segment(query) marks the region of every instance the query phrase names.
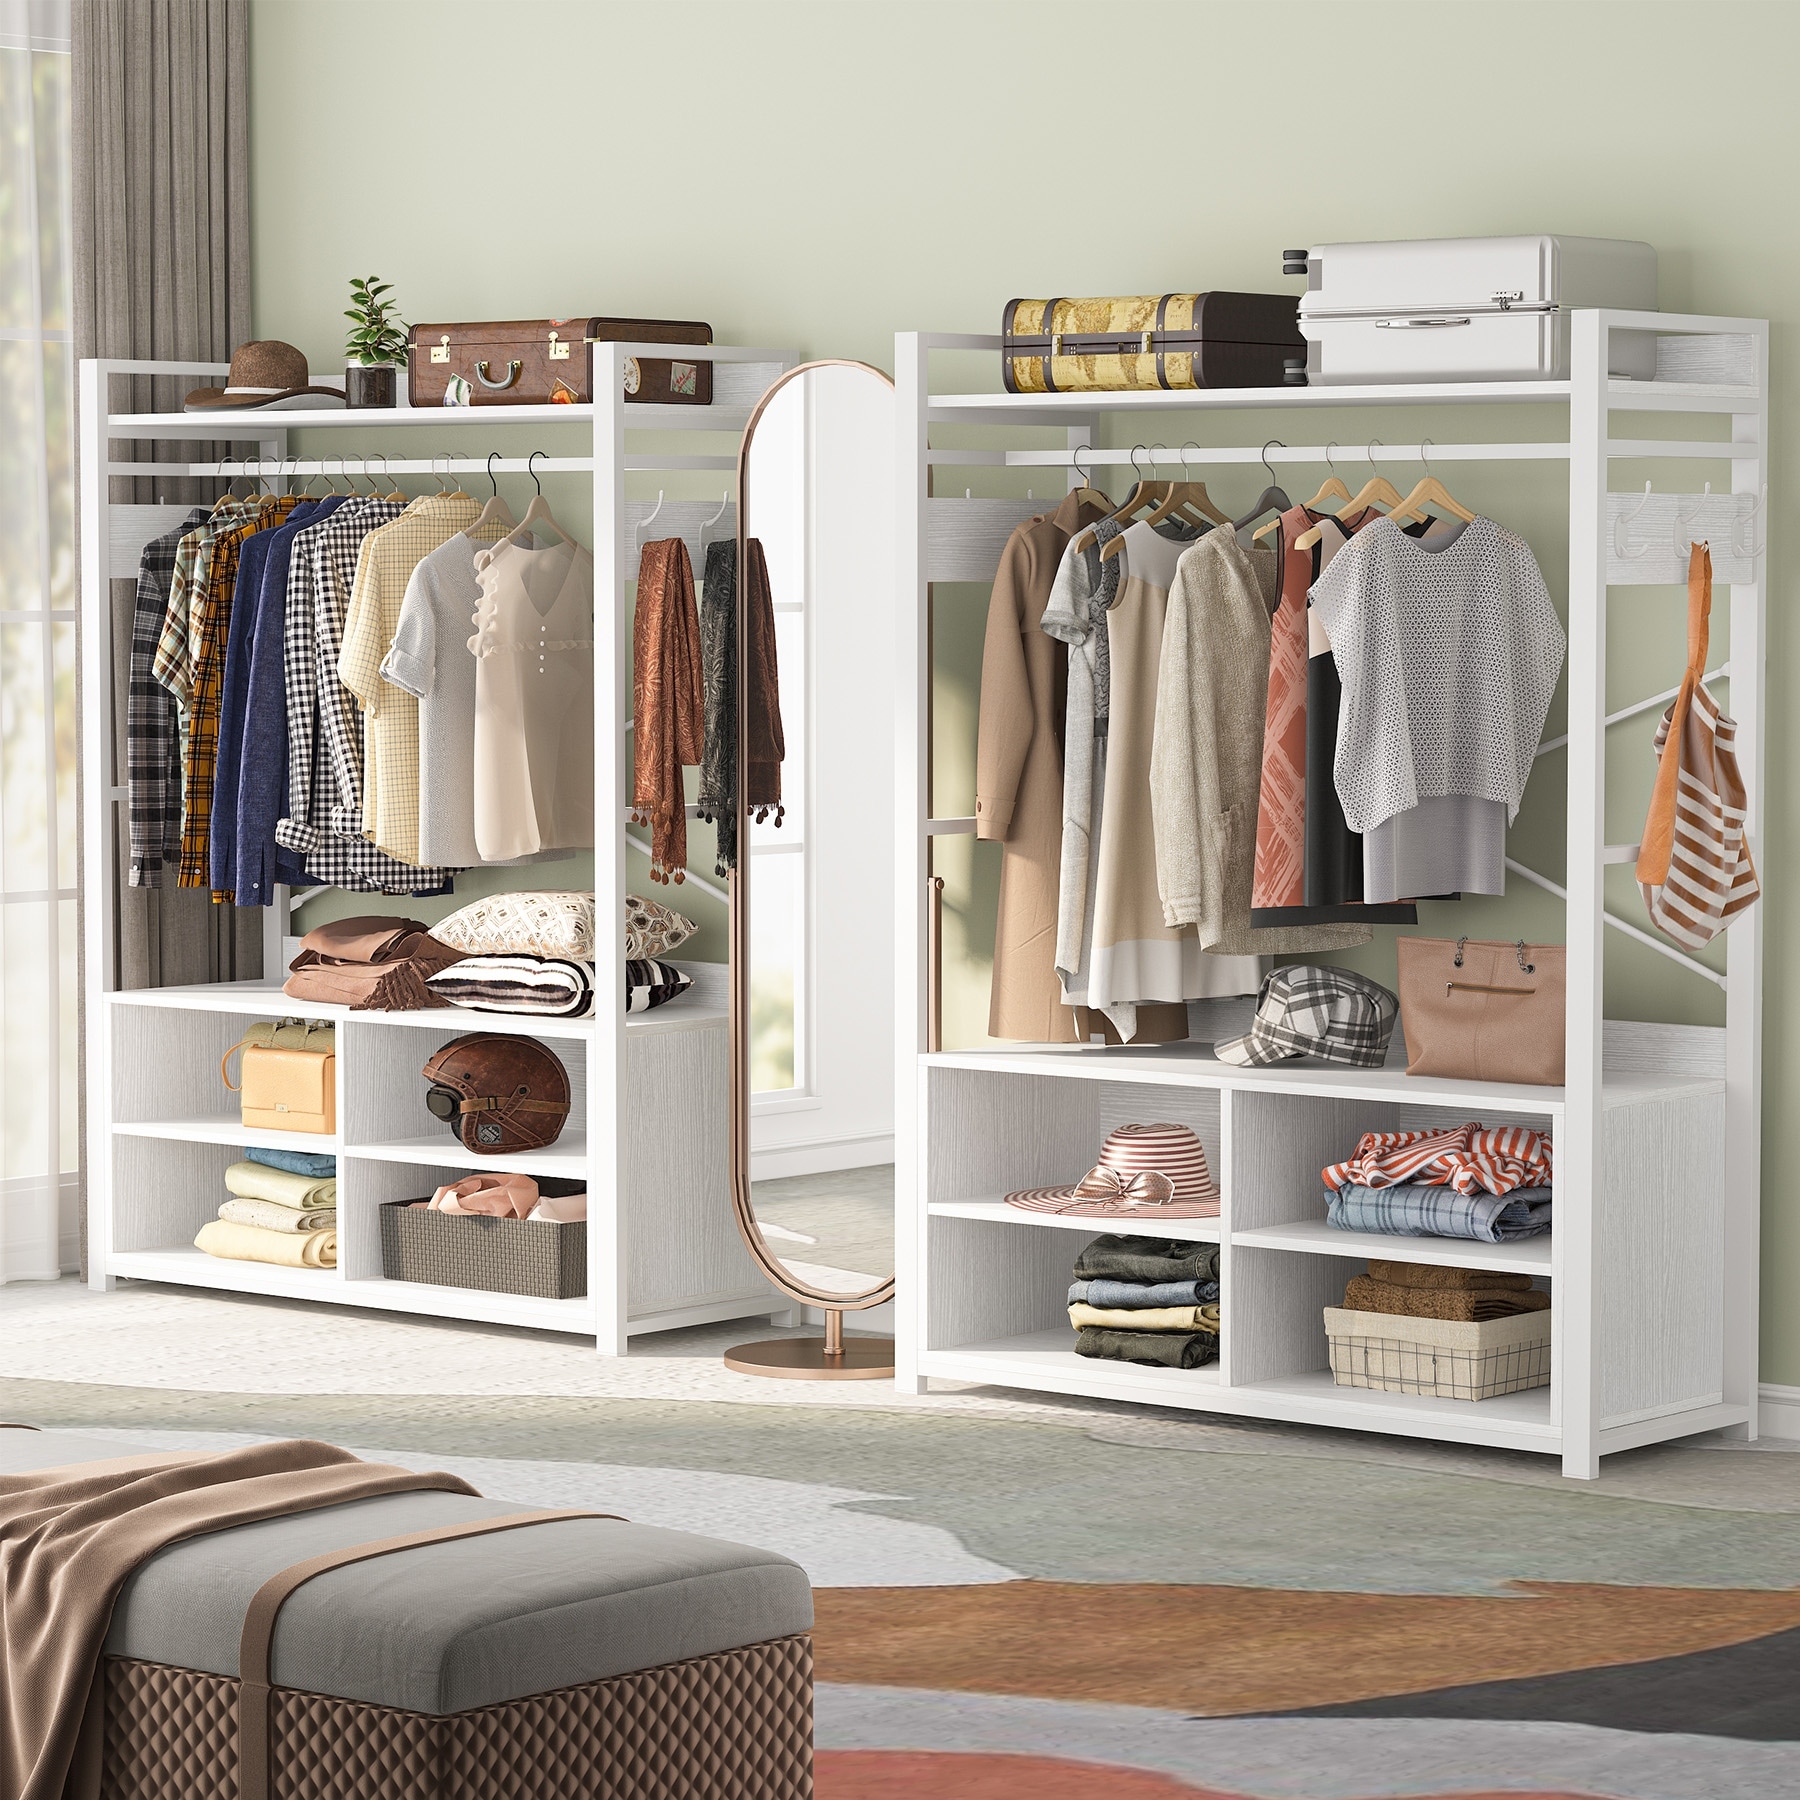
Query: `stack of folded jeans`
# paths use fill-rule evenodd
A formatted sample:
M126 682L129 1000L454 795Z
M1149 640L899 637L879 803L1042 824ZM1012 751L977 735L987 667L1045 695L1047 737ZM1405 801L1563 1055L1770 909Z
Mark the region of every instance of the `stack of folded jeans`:
M1365 1133L1352 1156L1323 1170L1329 1225L1340 1229L1401 1236L1434 1236L1500 1242L1541 1235L1552 1230L1553 1145L1547 1136L1523 1127L1486 1128L1473 1122L1453 1130Z
M1070 1321L1077 1331L1077 1355L1190 1370L1217 1359L1220 1339L1219 1249L1211 1244L1108 1234L1093 1240L1078 1258L1068 1296Z
M230 1197L220 1206L217 1218L205 1225L194 1241L197 1248L218 1258L306 1268L332 1268L337 1260L335 1157L310 1153L248 1149L243 1160L228 1167L224 1180Z

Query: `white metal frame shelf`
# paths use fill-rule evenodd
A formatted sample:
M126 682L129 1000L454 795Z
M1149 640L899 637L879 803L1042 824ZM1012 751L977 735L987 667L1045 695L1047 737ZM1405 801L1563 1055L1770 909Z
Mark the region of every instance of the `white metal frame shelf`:
M1609 476L1616 466L1678 459L1722 464L1731 496L1767 491L1767 322L1591 309L1573 315L1568 381L1044 395L932 392L929 360L935 351L1001 352L999 337L902 333L896 340L899 458L897 1146L898 1385L912 1393L941 1377L1512 1447L1560 1456L1566 1475L1593 1478L1602 1453L1712 1429L1755 1436L1760 1186L1761 908L1732 925L1723 975L1603 907L1603 871L1635 854L1603 829L1607 729L1664 703L1667 694L1608 715L1605 682L1608 584L1669 580L1661 561L1635 568L1610 557ZM1531 441L1428 442L1432 463L1544 461L1568 466L1568 732L1542 747L1567 759L1567 870L1562 882L1510 860L1509 870L1566 901L1566 1087L1546 1089L1407 1079L1402 1069L1228 1068L1199 1046L1153 1050L1028 1047L927 1054L928 885L934 839L973 832L974 819L931 816L929 615L934 582L990 581L1008 533L1046 503L937 498L932 467L1074 468L1125 465L1131 451L1092 447L1103 416L1177 443L1176 415L1403 408L1431 412L1472 405L1534 408ZM1071 1223L1004 1208L1003 1191L1079 1176L1110 1123L1179 1115L1202 1131L1225 1197L1222 1219L1166 1227L1168 1234L1221 1242L1225 1328L1221 1364L1210 1373L1124 1367L1076 1359L1061 1312ZM1523 1270L1549 1282L1555 1297L1552 1387L1474 1405L1334 1387L1319 1312L1369 1255ZM1327 1227L1315 1172L1383 1119L1528 1118L1557 1139L1557 1224L1552 1238L1507 1247L1338 1233ZM1610 927L1724 990L1726 1026L1692 1030L1602 1020L1604 936ZM1759 545L1715 601L1729 612L1731 690L1754 849L1763 821L1766 560ZM1606 375L1611 332L1740 335L1755 348L1757 383L1725 387L1622 380ZM934 442L934 428L973 426L1062 430L1065 447L964 448ZM1709 414L1723 436L1629 437L1627 414ZM1189 443L1159 462L1247 466L1263 460L1264 445ZM1656 1341L1679 1301L1700 1314L1677 1345ZM1324 446L1266 446L1272 463L1323 462ZM1561 412L1567 430L1545 437L1537 420ZM1382 456L1417 454L1390 439Z
M594 346L594 403L566 406L294 410L241 415L112 413L107 406L112 376L219 377L225 364L86 360L79 367L81 520L85 909L90 1284L105 1289L124 1277L573 1332L618 1355L635 1333L788 1311L744 1251L733 1220L726 1167L727 1031L723 975L655 1014L565 1021L456 1012L364 1013L288 1000L276 980L120 992L113 960L114 884L128 801L112 707L92 698L114 693L110 582L136 578L141 546L182 519L186 507L112 502L110 477L224 476L256 470L276 488L305 473L454 474L465 482L486 470L476 444L524 427L555 431L559 454L536 457L536 471L592 474L595 593L596 778L595 887L600 919L621 920L632 839L625 829L630 667L626 622L634 523L652 503L626 497L627 473L717 469L734 489L737 447L756 397L797 359L782 349L711 345L716 403L707 407L627 404L622 386L627 358L660 354L653 346L619 342ZM424 1113L419 1068L439 1043L470 1029L525 1032L550 1042L570 1067L577 1110L556 1146L497 1165L586 1178L589 1196L589 1296L551 1302L383 1279L375 1208L495 1160L468 1155ZM223 1168L240 1145L326 1150L340 1157L340 1267L319 1272L220 1262L190 1248L193 1234L216 1207ZM230 1115L217 1058L244 1020L285 1014L332 1018L338 1031L339 1129L330 1139L244 1130ZM128 460L130 446L198 440L241 444L245 454L187 463ZM291 897L280 889L264 923L265 969L280 969ZM362 453L366 433L433 434L431 455ZM294 450L292 432L354 434L355 451ZM495 471L525 472L529 459L508 450ZM662 433L678 433L695 448L658 448Z

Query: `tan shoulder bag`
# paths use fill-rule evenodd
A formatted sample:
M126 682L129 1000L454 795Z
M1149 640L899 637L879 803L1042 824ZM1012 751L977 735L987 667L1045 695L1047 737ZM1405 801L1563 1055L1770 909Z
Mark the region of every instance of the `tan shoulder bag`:
M1408 1054L1407 1075L1539 1085L1561 1085L1565 1078L1565 1009L1566 955L1564 946L1402 937L1397 940L1401 1024Z
M292 1019L253 1023L221 1059L220 1076L229 1090L240 1093L241 1122L248 1128L330 1135L335 1132L335 1027L326 1022ZM230 1056L242 1050L241 1085L232 1083L228 1070Z

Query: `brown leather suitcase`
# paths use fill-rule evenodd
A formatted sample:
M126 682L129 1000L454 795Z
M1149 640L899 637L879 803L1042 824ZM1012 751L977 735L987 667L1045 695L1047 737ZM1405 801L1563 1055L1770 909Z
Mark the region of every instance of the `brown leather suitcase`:
M712 343L712 328L704 322L598 317L413 325L409 356L409 395L412 406L586 403L593 399L593 344L609 341L702 345ZM629 359L623 375L627 403L701 405L712 403L712 363L673 357Z

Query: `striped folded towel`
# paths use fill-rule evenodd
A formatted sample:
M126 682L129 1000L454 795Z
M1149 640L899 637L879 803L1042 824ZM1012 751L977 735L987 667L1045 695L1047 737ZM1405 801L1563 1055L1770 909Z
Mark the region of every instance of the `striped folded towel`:
M426 987L438 998L464 1009L561 1017L586 1017L594 1010L595 964L523 954L469 956L427 978Z

